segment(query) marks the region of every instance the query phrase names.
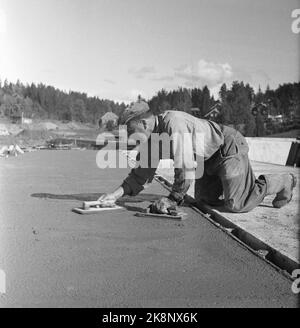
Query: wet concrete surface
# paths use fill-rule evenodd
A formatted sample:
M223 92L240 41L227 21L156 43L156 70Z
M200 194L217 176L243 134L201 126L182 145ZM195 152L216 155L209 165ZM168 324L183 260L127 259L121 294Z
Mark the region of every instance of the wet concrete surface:
M300 265L300 252L299 254L300 238L299 211L299 199L300 201L299 184L293 191L293 197L290 203L279 209L273 207L272 202L275 197L275 195L266 196L262 203L251 212L238 215L235 213L220 213L228 219L252 234L281 253ZM292 173L297 177L298 185L300 180L300 169L292 167L255 162L252 162L252 166L257 176L261 174L275 174Z
M298 183L296 187L293 191L293 196L291 201L285 206L279 209L273 207L272 202L276 195L270 195L265 197L262 203L251 211L246 213L231 213L221 207L212 207L208 206L212 212L223 217L228 221L233 223L237 226L251 234L271 247L296 263L300 263L300 255L299 251L300 241L299 206L300 194L299 190L300 172L300 168L296 167L277 165L251 161L251 165L257 178L260 174L276 174L291 173L296 176ZM166 160L161 162L160 166L157 172L172 183L174 179L173 162ZM190 196L194 197L194 184L193 182L188 192Z
M0 162L0 268L6 272L6 294L0 295L0 306L5 307L263 307L293 307L297 305L296 295L292 294L290 281L190 209L184 208L188 218L181 222L168 220L134 217L134 210L148 205L150 201L167 192L155 182L141 194L124 202L128 209L84 216L71 212L72 207L80 205L83 200L95 200L102 192L109 192L119 185L128 170L102 170L96 167L96 151L43 151L25 154L21 157L7 159Z

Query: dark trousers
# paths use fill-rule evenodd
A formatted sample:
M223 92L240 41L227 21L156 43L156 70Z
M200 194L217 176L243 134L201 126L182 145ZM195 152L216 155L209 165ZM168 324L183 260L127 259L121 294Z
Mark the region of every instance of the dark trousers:
M262 175L259 179L256 179L250 164L248 156L249 147L246 140L239 132L232 128L225 126L220 126L224 135L224 145L210 158L204 164L204 172L203 176L195 181L195 198L211 205L224 205L226 209L232 212L247 212L251 210L261 203L265 196L267 191L266 182ZM219 198L223 198L222 202Z

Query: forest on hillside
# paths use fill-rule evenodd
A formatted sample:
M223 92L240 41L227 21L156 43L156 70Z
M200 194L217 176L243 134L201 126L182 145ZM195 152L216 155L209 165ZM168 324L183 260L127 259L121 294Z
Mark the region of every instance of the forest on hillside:
M219 92L219 99L215 100L211 95L208 87L190 89L180 88L176 90L168 92L164 90L159 91L150 101L150 106L154 112L158 112L170 109L184 110L190 112L194 108L198 108L198 111L191 113L199 117L206 117L212 108L218 108L218 115L213 118L214 121L227 125L231 125L238 129L242 126L243 133L247 136L261 136L267 134L279 132L294 128L300 128L298 125L300 114L300 82L284 84L273 90L268 86L264 92L260 89L256 92L250 85L238 81L234 81L231 86L222 85ZM280 124L272 119L280 116ZM290 123L295 121L295 125Z
M223 84L220 89L218 101L211 95L208 87L188 89L180 88L171 91L161 90L148 101L152 111L157 113L167 110L179 110L189 112L199 117L205 117L216 104L219 114L213 119L220 123L231 125L236 127L243 126L244 134L248 136L257 135L257 131L262 132L266 127L267 117L281 115L283 121L291 121L300 116L300 82L284 84L273 90L268 87L264 92L260 88L256 93L250 85L235 80L230 86ZM127 106L123 103L117 103L111 100L88 96L87 94L73 91L66 92L53 87L42 84L22 84L19 80L15 83L0 80L0 116L9 117L23 113L25 117L41 119L53 119L67 121L87 122L96 124L101 116L110 111L120 115ZM253 109L260 104L264 105L265 113L258 112L254 115ZM198 108L196 112L191 109Z
M44 119L52 119L64 121L72 121L96 123L105 113L111 111L119 115L126 107L124 103L120 104L110 100L104 99L99 99L99 97L90 97L85 93L70 91L68 92L57 89L52 86L48 86L41 83L36 85L35 83L24 85L19 81L12 83L6 80L2 83L0 80L0 115L8 117L19 115L22 111L24 116L29 118Z

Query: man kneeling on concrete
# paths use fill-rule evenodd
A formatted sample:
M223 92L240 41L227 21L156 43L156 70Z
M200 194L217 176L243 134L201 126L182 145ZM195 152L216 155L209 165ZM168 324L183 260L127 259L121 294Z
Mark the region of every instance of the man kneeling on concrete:
M257 180L250 165L248 154L249 149L245 139L239 132L232 128L206 120L200 119L181 111L168 111L156 115L151 112L147 103L141 100L127 108L121 118L120 124L126 124L129 137L135 133L142 135L145 140L149 142L154 133L161 135L165 133L173 139L170 154L170 158L174 160L174 182L170 196L162 198L155 202L153 208L159 213L168 213L168 208L177 204L181 205L192 181L191 168L195 163L195 157L198 165L203 167L202 176L195 179L195 191L194 196L196 200L214 206L222 205L230 212L248 212L260 204L266 195L276 195L272 203L274 207L279 208L291 202L293 189L296 185L296 177L292 174L272 174L260 175ZM140 166L131 170L130 174L114 192L102 195L98 200L106 202L114 202L124 195L136 195L143 190L145 185L152 181L157 167L144 167ZM204 143L202 148L198 143L196 135L202 135ZM182 145L182 139L174 136L178 135L189 135ZM159 160L165 154L159 154Z

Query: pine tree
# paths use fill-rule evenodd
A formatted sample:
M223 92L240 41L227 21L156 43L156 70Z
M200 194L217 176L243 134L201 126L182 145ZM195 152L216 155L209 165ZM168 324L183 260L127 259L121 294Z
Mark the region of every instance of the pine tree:
M209 112L210 110L211 105L211 101L210 92L207 86L204 86L203 90L202 91L202 101L201 112L203 116Z
M197 108L199 109L199 113L198 111L197 116L201 117L203 116L201 111L202 107L203 98L202 94L202 90L198 88L194 88L193 90L192 88L191 95L192 107Z

